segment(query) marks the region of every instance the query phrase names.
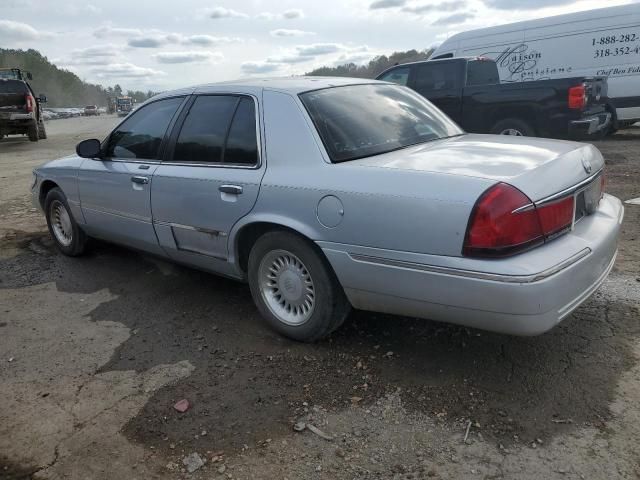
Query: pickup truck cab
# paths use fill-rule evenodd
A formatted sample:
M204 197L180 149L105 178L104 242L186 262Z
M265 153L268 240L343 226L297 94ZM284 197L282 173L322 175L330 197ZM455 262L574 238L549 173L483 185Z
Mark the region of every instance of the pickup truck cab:
M41 104L46 102L46 98L43 94L37 98L27 81L24 74L18 69L0 69L0 139L8 135L18 134L27 135L30 141L36 142L41 139L47 139L42 112Z
M468 132L513 135L555 137L586 137L603 135L611 128L611 113L606 110L607 83L604 77L576 77L501 84L497 66L493 60L480 57L423 61L395 66L380 74L376 79L408 86L427 98Z

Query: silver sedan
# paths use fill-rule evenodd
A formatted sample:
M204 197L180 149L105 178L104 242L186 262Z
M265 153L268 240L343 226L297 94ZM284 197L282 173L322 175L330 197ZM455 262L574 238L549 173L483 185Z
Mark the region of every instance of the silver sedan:
M534 335L547 331L571 313L599 287L614 264L623 209L619 199L604 193L604 160L592 145L542 139L467 134L425 99L404 87L381 82L331 78L291 78L215 84L164 93L151 99L120 123L103 142L92 138L77 145L76 154L47 163L34 171L32 191L35 203L44 210L52 237L64 255L82 255L89 237L104 239L248 283L257 307L269 324L284 335L307 342L323 338L340 326L351 308L427 318L516 335Z

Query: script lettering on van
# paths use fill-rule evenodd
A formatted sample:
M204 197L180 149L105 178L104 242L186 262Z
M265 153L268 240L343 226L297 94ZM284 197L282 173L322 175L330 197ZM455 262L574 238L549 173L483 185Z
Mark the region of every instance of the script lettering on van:
M494 59L499 68L508 70L509 76L503 80L510 81L515 81L520 80L526 77L528 72L534 69L543 56L539 51L531 50L527 44L523 43L512 47L508 47L502 51L496 52L486 52L481 55L486 56Z
M539 66L544 57L541 52L531 49L526 43L522 43L515 46L511 46L500 51L486 52L481 55L494 59L501 72L501 80L504 82L513 82L531 80L540 80L549 79L556 75L560 75L572 72L573 67L569 66L557 67L549 67ZM507 74L503 76L505 69Z

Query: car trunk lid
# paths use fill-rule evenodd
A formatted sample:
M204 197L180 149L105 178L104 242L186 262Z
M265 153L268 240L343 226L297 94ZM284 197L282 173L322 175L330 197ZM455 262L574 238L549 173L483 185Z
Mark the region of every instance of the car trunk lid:
M572 142L537 138L470 134L459 136L427 143L375 156L353 161L361 166L410 170L477 177L507 183L519 189L535 202L564 191L584 182L603 168L605 162L598 150L591 145Z

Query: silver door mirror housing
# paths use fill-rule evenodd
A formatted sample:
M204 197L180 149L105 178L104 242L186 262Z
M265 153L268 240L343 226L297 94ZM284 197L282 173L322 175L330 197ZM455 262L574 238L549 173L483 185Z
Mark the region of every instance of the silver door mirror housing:
M101 148L100 141L96 139L87 139L77 144L76 148L76 152L79 157L86 158L100 158L101 154Z

